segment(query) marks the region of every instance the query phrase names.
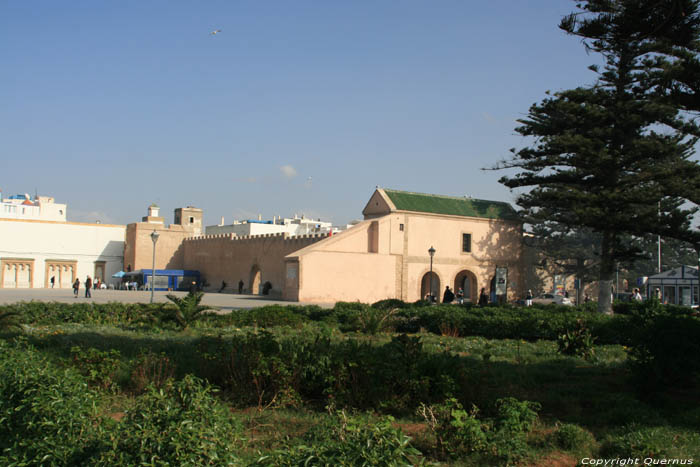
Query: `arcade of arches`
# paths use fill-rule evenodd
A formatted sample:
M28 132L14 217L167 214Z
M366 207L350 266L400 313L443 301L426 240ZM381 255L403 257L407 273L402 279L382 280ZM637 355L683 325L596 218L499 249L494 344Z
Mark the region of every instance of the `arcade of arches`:
M468 270L463 270L457 273L452 284L449 284L452 288L455 295L460 288L463 290L465 302L477 303L478 299L478 293L477 280L475 274ZM437 301L441 301L443 290L442 283L439 275L436 271L432 271L432 292L436 297ZM430 292L430 282L431 272L426 272L421 279L421 297L426 298Z

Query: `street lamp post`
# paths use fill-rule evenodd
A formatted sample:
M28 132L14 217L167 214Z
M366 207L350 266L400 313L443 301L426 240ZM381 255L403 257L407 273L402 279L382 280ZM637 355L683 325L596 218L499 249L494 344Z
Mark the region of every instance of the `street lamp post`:
M433 258L436 251L432 246L431 246L429 250L428 251L430 258L430 278L429 289L431 304L434 300L433 289Z
M158 231L154 230L151 235L150 234L153 244L153 258L152 267L151 288L151 292L150 303L153 303L154 298L155 278L155 258L156 244L159 237Z

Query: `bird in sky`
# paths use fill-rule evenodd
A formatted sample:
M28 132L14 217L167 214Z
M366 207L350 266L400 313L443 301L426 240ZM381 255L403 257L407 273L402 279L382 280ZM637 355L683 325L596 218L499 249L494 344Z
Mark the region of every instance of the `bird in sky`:
M221 32L221 29L217 29L210 32L210 35L216 35Z

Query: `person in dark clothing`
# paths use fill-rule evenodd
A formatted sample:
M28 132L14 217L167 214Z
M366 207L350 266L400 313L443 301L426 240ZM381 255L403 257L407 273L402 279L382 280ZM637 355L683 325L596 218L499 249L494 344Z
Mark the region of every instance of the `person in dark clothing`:
M85 283L85 298L91 298L91 295L92 281L90 277L91 276L87 276Z
M53 276L50 278L51 288L54 288L55 282L55 276Z
M218 292L220 293L225 289L227 285L225 281L222 281L222 283L221 287Z
M238 284L238 293L241 294L242 294L244 285L244 283L241 279Z
M478 305L483 306L484 306L488 304L488 295L485 290L485 288L482 288L480 292L478 303Z
M80 281L79 278L76 278L73 284L74 297L76 297L77 298L79 290L80 285Z
M451 290L449 286L446 286L445 293L444 291L443 298L443 303L450 303L454 300L455 296L453 292Z

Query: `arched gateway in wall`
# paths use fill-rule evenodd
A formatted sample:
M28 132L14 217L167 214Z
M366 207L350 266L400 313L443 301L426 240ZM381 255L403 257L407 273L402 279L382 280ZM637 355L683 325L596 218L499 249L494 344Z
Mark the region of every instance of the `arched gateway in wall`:
M249 284L250 284L250 293L256 295L261 293L260 287L261 283L261 271L258 265L254 265L251 269Z
M420 298L424 300L431 291L430 284L431 272L426 272L423 276L421 280L421 291ZM432 273L432 294L436 297L436 301L440 301L441 297L441 284L440 279L437 273L434 270Z
M456 275L453 288L455 295L461 287L463 290L465 302L477 303L478 299L478 287L475 274L468 270L462 270Z

